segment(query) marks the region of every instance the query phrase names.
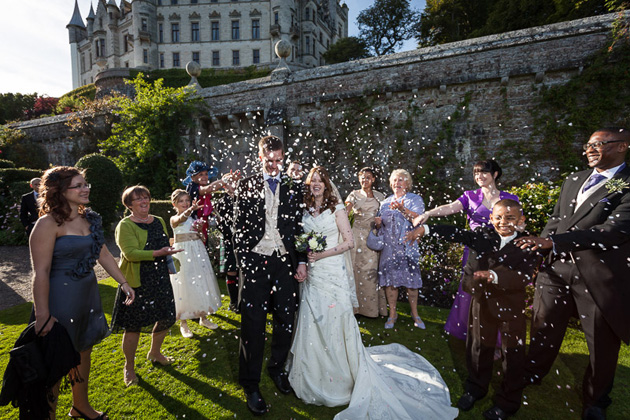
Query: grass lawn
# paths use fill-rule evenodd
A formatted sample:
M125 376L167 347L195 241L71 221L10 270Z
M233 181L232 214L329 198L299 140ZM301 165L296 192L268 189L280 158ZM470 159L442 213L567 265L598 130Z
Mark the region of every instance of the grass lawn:
M213 331L188 323L195 334L193 339L182 339L177 324L172 328L163 348L165 354L176 358L178 362L168 367L155 367L145 359L149 346L149 335L142 335L137 355L136 371L140 379L139 386L125 388L122 379L123 357L120 346L122 334L113 334L94 348L90 387L90 399L95 409L104 410L114 419L209 419L250 418L243 392L237 383L238 365L238 345L240 317L228 311L225 298L224 307L212 318L221 328ZM452 402L456 402L462 392L462 383L466 375L464 344L445 335L442 329L449 311L430 307L419 308L427 327L424 331L413 328L407 304L399 304L399 320L394 330L383 330L384 320L361 319L360 324L365 346L399 342L428 359L440 372L450 389ZM579 419L581 408L581 379L586 366L588 353L582 332L569 329L554 368L541 385L527 388L525 392L524 405L513 419ZM341 409L321 407L304 404L293 395L287 396L278 393L270 379L263 372L261 390L272 410L266 417L272 419L330 419ZM28 320L31 308L31 304L24 304L0 312L0 371L4 372L9 357L9 351ZM630 349L623 344L612 396L614 402L607 412L609 420L630 419ZM116 287L110 278L100 284L100 291L108 318L110 318ZM460 419L481 419L481 412L492 405L490 395L477 404L471 412L460 414ZM63 419L71 406L70 390L62 391L57 413ZM18 411L9 406L0 408L0 419L18 419ZM491 387L499 386L496 375Z

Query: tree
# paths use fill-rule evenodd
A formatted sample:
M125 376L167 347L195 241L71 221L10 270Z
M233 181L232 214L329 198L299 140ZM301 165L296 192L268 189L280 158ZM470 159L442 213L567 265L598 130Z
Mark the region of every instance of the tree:
M4 124L10 121L17 120L24 118L25 112L33 107L37 98L37 93L30 94L10 93L0 94L0 124Z
M112 155L114 161L123 174L124 181L129 185L138 183L143 184L150 188L153 196L163 198L169 195L173 188L178 185L177 170L178 157L182 149L182 133L187 128L192 128L194 124L194 117L203 103L202 99L196 95L195 90L189 87L171 88L163 86L163 80L159 79L152 84L148 83L141 73L133 81L126 81L135 88L136 98L122 96L112 99L117 107L113 112L119 119L112 127L113 135L99 144L106 152Z
M482 27L486 22L490 9L497 0L427 0L425 8L416 27L417 31L416 38L421 46L430 46L457 41L469 38L474 31Z
M347 38L342 38L330 46L330 48L323 55L324 60L325 58L327 64L332 64L350 61L368 57L370 56L368 47L364 40L357 37L345 37Z
M395 50L401 46L403 41L407 40L413 37L415 33L415 27L419 18L419 13L411 8L408 0L376 0L373 6L363 10L359 14L357 18L357 22L360 33L360 37L373 52L379 56L395 52Z

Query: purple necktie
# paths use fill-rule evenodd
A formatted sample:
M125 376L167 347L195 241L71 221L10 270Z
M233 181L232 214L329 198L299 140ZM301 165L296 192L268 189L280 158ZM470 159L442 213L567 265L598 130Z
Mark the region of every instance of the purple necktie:
M277 188L278 180L275 178L268 178L267 181L271 190L272 194L275 194L276 186Z
M585 192L591 188L596 185L602 180L606 178L604 175L598 174L592 174L589 179L583 188L582 192L584 193Z

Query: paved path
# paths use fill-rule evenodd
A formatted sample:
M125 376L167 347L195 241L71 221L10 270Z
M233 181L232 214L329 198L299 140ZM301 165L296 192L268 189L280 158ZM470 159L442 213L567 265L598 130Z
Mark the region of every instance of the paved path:
M31 286L32 277L29 250L28 246L0 246L0 311L19 304L32 301ZM108 240L107 245L109 249L115 257L119 257L119 250L113 240ZM95 268L96 274L99 280L109 277L98 263Z

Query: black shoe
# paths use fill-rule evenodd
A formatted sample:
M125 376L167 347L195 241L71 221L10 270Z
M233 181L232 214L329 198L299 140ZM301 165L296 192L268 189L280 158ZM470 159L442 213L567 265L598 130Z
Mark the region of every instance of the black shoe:
M277 375L271 375L270 373L270 376L276 386L280 392L284 394L288 394L292 392L292 389L288 379L288 377L286 373L281 373Z
M246 392L245 391L247 403L248 408L254 415L259 416L265 414L267 411L267 406L259 390L257 390L250 393Z
M605 409L598 407L592 406L587 409L584 412L582 419L585 420L605 420L606 416Z
M229 308L229 310L237 314L241 313L240 312L238 305L234 303L230 303Z
M456 406L463 411L468 411L472 409L475 403L479 398L478 398L474 396L470 393L469 392L465 392L460 398Z
M491 420L502 420L507 419L510 415L503 410L497 406L495 406L487 410L482 413L484 417L485 418Z

